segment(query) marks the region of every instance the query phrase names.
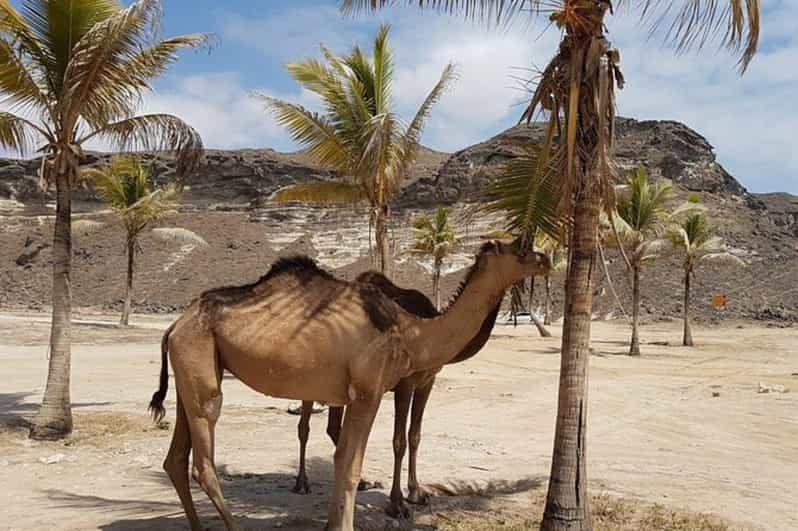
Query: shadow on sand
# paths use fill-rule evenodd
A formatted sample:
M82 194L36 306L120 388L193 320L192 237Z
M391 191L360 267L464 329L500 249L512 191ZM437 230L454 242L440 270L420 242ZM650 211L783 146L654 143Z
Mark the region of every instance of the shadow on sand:
M315 458L308 461L308 471L313 482L311 494L300 496L290 491L295 479L293 475L284 473L234 473L226 466L219 466L219 475L225 497L239 524L246 530L277 529L293 531L325 529L327 501L332 487L333 466L330 460ZM152 471L145 475L147 499L116 499L77 494L64 490L49 490L42 492L53 506L76 511L92 511L108 514L112 520L98 528L106 531L187 530L187 522L167 475L159 471ZM466 508L471 511L487 510L492 498L538 489L544 485L545 477L509 482L450 482L430 485L428 489L432 495L430 506L416 509L416 520L423 515L443 515ZM385 529L432 531L438 527L432 524L407 521L395 522L383 513L389 499L384 492L375 490L358 493L356 521L357 527L364 531L381 531ZM207 497L197 486L192 485L192 494L204 526L210 530L223 530L224 526Z
M31 418L39 408L38 404L29 402L28 398L34 395L34 393L0 393L0 432L6 431L29 430L31 423ZM103 406L111 405L111 402L86 402L82 403L73 403L72 408Z

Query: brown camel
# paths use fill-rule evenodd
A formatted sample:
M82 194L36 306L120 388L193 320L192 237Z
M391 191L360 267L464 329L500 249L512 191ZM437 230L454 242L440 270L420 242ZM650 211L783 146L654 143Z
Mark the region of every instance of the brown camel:
M161 417L168 384L167 354L172 364L177 392L177 414L172 442L164 464L194 531L202 529L189 489L188 456L193 451L195 478L214 504L229 530L239 529L223 497L214 465L214 431L222 406L221 380L224 369L258 392L280 398L325 402L333 406L348 406L334 458L334 486L328 509L328 530L353 531L355 499L368 437L383 395L410 374L439 368L462 352L500 300L507 287L524 278L549 271L547 258L539 253L518 251L514 246L493 241L482 248L458 298L442 315L424 320L409 313L368 283L344 282L319 269L307 256L279 260L261 280L247 286L215 289L202 294L168 330L162 343L162 366L160 384L149 406L156 417Z
M426 405L434 385L436 376L442 367L427 371L423 371L402 379L393 390L395 403L395 422L393 438L394 460L394 472L389 504L386 508L387 515L398 518L407 518L410 514L401 487L402 462L409 443L410 457L408 476L408 502L424 506L428 501L428 495L421 490L417 477L417 454L421 438L421 426ZM366 272L356 277L356 282L370 283L408 312L421 318L430 318L439 315L434 304L421 291L400 288L379 272ZM306 470L306 450L314 401L303 401L298 426L298 436L300 444L299 470L293 492L304 494L311 492ZM478 353L489 339L501 306L501 300L486 318L476 335L461 353L446 364L451 364L466 361ZM344 407L329 407L327 433L335 445L340 433ZM407 420L412 403L412 413L409 432L407 428ZM358 490L365 490L368 484L361 480ZM467 282L467 277L460 288Z

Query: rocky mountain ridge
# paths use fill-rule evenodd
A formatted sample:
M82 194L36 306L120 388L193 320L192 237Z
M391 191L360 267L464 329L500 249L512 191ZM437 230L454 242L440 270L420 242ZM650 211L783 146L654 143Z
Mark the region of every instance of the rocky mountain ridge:
M363 209L321 207L313 205L274 205L267 200L274 191L289 184L333 177L332 173L317 165L304 152L282 153L267 149L207 151L195 172L186 180L183 209L167 223L197 231L212 245L206 249L170 246L147 236L143 241L135 294L139 310L175 309L183 305L204 288L255 280L277 255L301 252L314 256L326 267L348 278L368 267L368 217ZM644 163L654 178L670 178L682 198L689 192L698 192L730 248L750 265L739 270L717 264L699 273L696 283L697 313L707 319L723 317L798 320L798 271L793 264L798 257L798 198L785 194L751 194L719 164L710 144L700 134L677 122L619 119L615 159L624 172ZM503 163L521 153L525 145L543 134L538 126L516 126L488 140L452 154L423 149L412 174L397 200L392 235L397 261L396 280L401 284L427 289L428 264L411 253L412 232L407 228L413 217L439 204L450 205L458 234L467 244L447 265L446 290L453 290L481 237L502 226L501 216L476 211L483 189L499 175ZM49 298L52 195L38 192L37 161L0 160L0 307L41 307ZM89 238L76 235L73 289L78 306L116 306L121 296L123 257L120 231L112 225ZM652 319L678 315L681 276L676 257L664 257L643 273L652 282L644 287L644 317ZM91 189L75 193L75 213L108 220ZM169 155L145 153L160 181L170 181L175 164ZM610 253L609 273L627 306L629 297L622 263ZM597 316L620 315L604 284L597 292ZM727 310L717 311L709 303L712 293L728 293L731 304ZM86 164L95 164L109 155L88 153Z

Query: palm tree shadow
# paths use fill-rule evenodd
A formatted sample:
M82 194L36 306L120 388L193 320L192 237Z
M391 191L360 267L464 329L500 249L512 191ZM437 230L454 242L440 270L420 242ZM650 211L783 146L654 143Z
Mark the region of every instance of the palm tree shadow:
M218 474L226 500L241 527L246 530L277 529L293 531L324 529L329 495L332 489L333 466L330 460L312 457L308 462L308 472L312 482L312 493L302 496L290 492L295 480L293 474L280 472L258 473L238 473L223 465L218 468ZM92 511L112 515L113 520L97 528L107 531L186 530L187 523L181 506L166 473L151 471L145 476L144 497L137 499L123 499L78 494L60 489L52 489L43 491L50 505L79 512ZM545 481L542 477L509 482L504 481L482 482L451 482L431 485L427 488L433 496L430 507L416 509L416 517L432 513L443 514L466 507L472 510L487 510L492 498L541 488ZM389 498L383 491L366 491L358 494L356 520L357 527L364 531L380 531L387 529L430 531L438 528L433 524L417 523L412 520L395 521L386 516L384 510ZM196 485L192 485L192 494L204 526L211 530L224 530L224 525L206 496Z
M0 393L0 432L27 432L31 426L31 418L38 409L39 405L26 400L34 393L20 392L14 393ZM111 405L111 402L81 402L77 403L72 403L72 408L103 406Z

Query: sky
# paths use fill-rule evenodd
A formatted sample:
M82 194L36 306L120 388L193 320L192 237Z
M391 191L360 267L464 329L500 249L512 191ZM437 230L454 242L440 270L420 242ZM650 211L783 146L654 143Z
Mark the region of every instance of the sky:
M380 22L390 23L397 72L392 92L400 115L409 120L450 60L458 66L459 80L434 111L423 136L423 144L442 151L455 151L494 135L516 123L528 97L519 80L529 78L534 67L543 68L556 49L559 32L521 16L510 28L488 29L482 24L404 6L369 15L344 17L338 12L336 0L164 0L163 36L195 32L213 33L211 50L182 52L180 60L154 84L156 90L146 96L142 111L174 113L199 129L207 148L270 147L284 151L298 148L250 94L255 90L316 109L319 102L286 74L286 62L317 55L320 42L343 54L356 43L368 48ZM609 39L620 51L626 86L618 95L618 115L643 119L678 120L697 130L715 147L720 163L752 192L787 191L798 195L798 155L793 142L798 129L798 31L798 0L764 0L760 52L743 78L738 75L735 57L710 47L701 52L678 55L651 39L632 13L622 12L608 20Z

